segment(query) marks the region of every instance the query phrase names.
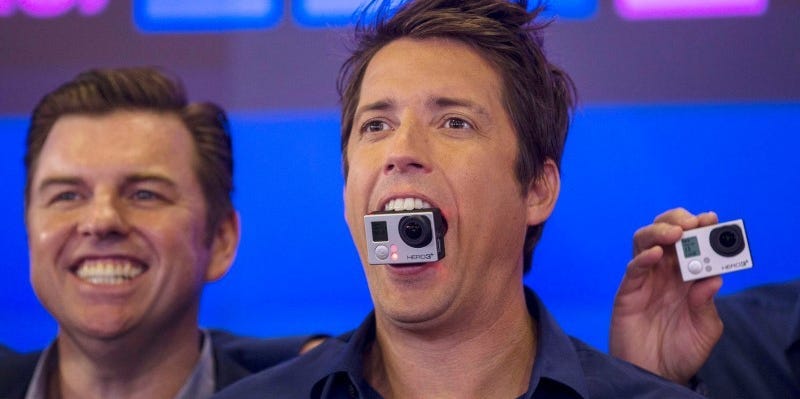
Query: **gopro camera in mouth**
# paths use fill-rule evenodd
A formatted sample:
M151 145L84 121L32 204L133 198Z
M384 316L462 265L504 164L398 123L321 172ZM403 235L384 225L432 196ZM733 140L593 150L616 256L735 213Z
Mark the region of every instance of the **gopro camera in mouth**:
M394 265L427 263L440 260L445 257L444 238L446 226L439 209L434 208L405 211L387 211L377 212L364 216L367 242L368 262L374 265L390 264Z

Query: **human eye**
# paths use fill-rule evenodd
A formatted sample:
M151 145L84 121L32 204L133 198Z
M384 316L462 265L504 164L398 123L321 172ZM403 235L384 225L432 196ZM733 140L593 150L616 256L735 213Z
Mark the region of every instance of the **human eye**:
M363 124L360 129L362 133L375 133L390 130L390 126L387 122L380 120L370 120Z
M466 119L455 116L453 116L445 119L442 127L446 129L462 130L471 129L475 129L475 125L474 125Z
M454 129L472 129L474 128L472 124L466 120L458 117L448 117L444 122L443 128Z
M161 195L153 191L145 189L137 189L132 192L130 197L134 200L139 201L152 201L164 199Z
M50 197L48 204L67 203L71 202L76 201L80 198L80 194L75 191L61 191L57 192Z

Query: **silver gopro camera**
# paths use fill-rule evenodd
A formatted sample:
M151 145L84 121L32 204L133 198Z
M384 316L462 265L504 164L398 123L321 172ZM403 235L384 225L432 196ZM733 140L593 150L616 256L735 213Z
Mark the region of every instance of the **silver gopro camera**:
M675 244L683 280L690 281L740 270L752 268L753 264L745 230L743 220L739 219L732 221L685 231L680 241Z
M413 264L432 262L442 259L445 255L444 243L443 239L446 231L446 226L439 209L431 208L397 212L391 211L377 212L364 216L367 242L368 262L373 265L392 264Z

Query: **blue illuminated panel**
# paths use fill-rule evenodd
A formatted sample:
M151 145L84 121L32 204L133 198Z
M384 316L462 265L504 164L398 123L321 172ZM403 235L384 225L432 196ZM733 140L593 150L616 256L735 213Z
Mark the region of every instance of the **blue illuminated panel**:
M800 134L800 102L779 104L752 104L613 106L586 106L577 113L569 133L562 165L562 184L557 206L535 251L533 269L524 280L536 290L567 332L605 349L612 298L631 255L631 238L636 228L650 223L657 214L680 205L695 213L715 209L722 220L744 218L754 261L753 269L726 275L723 291L729 292L754 285L798 277L794 252L779 249L795 247L800 215L797 199L800 195ZM234 266L224 278L206 288L201 309L201 324L259 336L320 332L339 333L356 326L372 307L361 265L344 220L338 114L337 110L296 112L231 113L236 167L234 202L242 217L242 240ZM46 345L56 332L55 324L39 304L29 285L22 199L24 176L22 157L27 118L0 117L0 165L6 196L0 196L0 250L4 277L0 282L0 342L26 351Z
M562 19L586 19L592 17L595 13L597 9L597 0L553 0L546 3L548 4L545 11L545 16L553 16Z
M354 12L368 1L362 0L293 0L292 5L293 18L299 25L312 28L345 26L355 22ZM597 6L597 0L550 0L548 4L546 15L572 19L581 19L590 17L595 13Z
M282 0L194 0L190 2L178 2L171 0L134 0L134 17L137 28L145 32L181 32L204 31L219 31L264 28L274 27L280 20L282 15Z
M354 22L353 13L366 1L362 0L294 0L292 3L292 12L294 20L301 26L312 27L326 27L345 26Z

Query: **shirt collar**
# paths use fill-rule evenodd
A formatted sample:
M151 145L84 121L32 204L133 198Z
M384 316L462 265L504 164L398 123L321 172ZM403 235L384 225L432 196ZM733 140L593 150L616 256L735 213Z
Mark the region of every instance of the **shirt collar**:
M25 399L47 399L47 383L50 372L55 366L57 354L56 343L54 340L40 355L35 368L34 373L25 396Z
M209 398L213 395L215 386L215 369L211 338L208 330L202 330L202 340L200 357L194 369L174 399L202 399ZM57 366L58 358L57 344L54 340L42 353L37 362L25 399L47 399L47 383L52 372Z
M537 323L537 334L538 338L537 351L528 391L522 398L532 398L543 381L559 384L570 389L582 397L588 398L588 391L580 360L571 339L561 329L533 291L525 287L525 293L528 311ZM374 393L363 378L363 351L375 338L375 316L373 311L352 334L343 341L335 339L328 340L327 345L336 345L341 346L333 361L323 369L311 371L317 375L313 381L324 391L331 388L326 386L333 383L346 374L352 387L359 391L357 397L371 397ZM314 364L317 362L309 362L305 364Z
M215 367L212 346L212 340L208 331L204 329L202 331L202 340L200 356L194 369L174 399L201 399L210 398L213 394L216 386L215 375Z
M375 316L373 310L357 329L338 338L326 340L320 347L328 347L322 350L309 352L304 356L308 361L304 363L311 366L304 369L312 378L314 385L313 389L326 392L343 388L335 385L343 383L342 379L347 379L345 390L354 391L352 397L366 398L365 392L371 392L371 389L363 378L363 354L366 348L375 338ZM312 359L318 355L323 356L328 360L319 362Z
M525 293L528 310L531 316L537 323L537 351L528 391L522 398L532 398L543 381L550 381L568 387L584 398L589 397L581 362L571 339L558 325L537 295L525 286Z

